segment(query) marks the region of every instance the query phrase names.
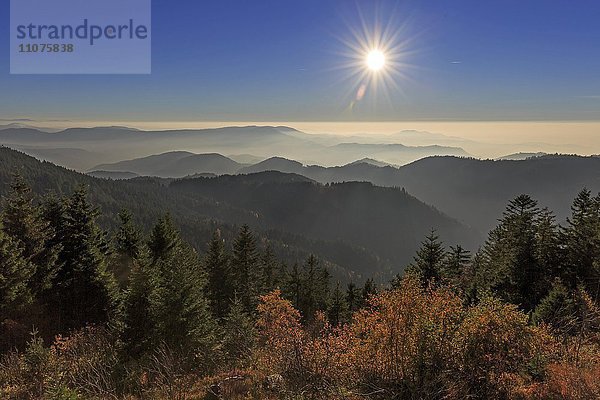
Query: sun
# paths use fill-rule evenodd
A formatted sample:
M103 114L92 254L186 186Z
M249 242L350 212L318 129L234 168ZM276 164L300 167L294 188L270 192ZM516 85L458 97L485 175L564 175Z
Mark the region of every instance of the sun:
M379 50L375 49L370 51L367 55L366 64L370 71L376 72L384 68L386 63L386 58L384 53Z
M349 19L347 23L347 32L337 37L341 45L339 52L340 60L334 69L341 72L338 79L348 87L345 97L350 101L347 109L352 111L366 99L372 107L380 105L384 102L389 106L395 107L393 100L398 94L403 95L403 88L401 84L409 79L409 71L414 67L408 63L414 51L414 39L407 20L392 10L388 12L377 8L373 10L364 11L359 8L355 17Z

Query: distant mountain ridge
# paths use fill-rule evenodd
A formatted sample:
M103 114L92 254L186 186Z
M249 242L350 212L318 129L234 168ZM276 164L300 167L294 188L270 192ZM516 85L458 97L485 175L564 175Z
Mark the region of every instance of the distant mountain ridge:
M139 175L163 177L178 178L200 173L223 174L229 174L237 172L243 165L217 153L201 154L196 154L184 151L164 153L131 160L127 160L110 164L101 164L92 168L92 170L115 171L128 171Z
M10 128L0 131L0 143L13 148L35 147L48 149L65 148L75 148L100 154L103 158L100 162L88 163L83 159L81 170L97 169L98 164L107 164L173 151L186 151L197 154L217 153L221 154L268 155L279 155L285 158L323 165L343 165L365 157L392 164L405 164L426 156L445 155L468 156L467 152L459 147L434 145L424 146L410 146L399 143L340 143L341 137L308 134L286 126L239 126L193 130L189 129L181 130L142 131L125 127L111 126L92 128L69 128L52 134L29 128ZM60 159L53 159L54 162L65 165Z
M251 174L177 179L139 177L127 180L99 179L39 161L22 153L6 148L0 148L0 195L6 195L13 172L21 173L37 193L55 192L59 195L68 194L78 185L85 184L89 189L91 200L102 208L101 222L105 226L115 226L117 212L127 207L146 230L164 213L170 212L182 231L186 239L199 249L203 249L216 228L220 228L225 238L231 240L240 224L248 223L260 236L260 244L268 239L281 259L291 263L304 260L311 253L317 255L329 267L336 278L346 281L350 279L359 280L366 276L374 276L386 282L409 262L423 237L431 228L437 228L442 238L451 243L460 243L474 248L482 239L476 232L398 188L381 188L368 183L351 183L331 185L322 185L305 176L271 171Z
M281 157L272 157L256 164L218 174L246 174L270 171L277 171L301 175L321 183L351 182L355 181L370 182L379 186L405 188L410 194L485 233L492 228L507 202L520 194L528 193L539 200L541 206L547 206L556 211L558 219L562 220L568 215L571 203L578 191L585 187L595 192L600 191L600 158L565 155L546 155L514 160L481 160L464 157L428 157L404 166L378 166L374 163L359 161L336 167L326 167L315 165L307 165Z
M518 152L520 153L515 153L507 155L500 157L497 158L497 160L524 160L529 158L546 156L549 153L541 152L533 152L535 153L527 152Z
M97 178L117 180L131 179L141 176L135 173L119 171L109 171L95 170L87 173L87 175Z

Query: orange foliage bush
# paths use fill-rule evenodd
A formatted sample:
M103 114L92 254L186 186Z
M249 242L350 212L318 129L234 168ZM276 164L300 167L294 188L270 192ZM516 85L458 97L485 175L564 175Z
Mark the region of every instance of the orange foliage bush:
M416 280L405 280L399 288L373 297L368 308L357 313L349 329L351 335L348 339L354 343L349 354L347 366L355 380L370 388L381 388L401 396L420 393L436 392L446 378L448 359L451 355L452 339L457 329L462 312L461 300L449 291L445 290L424 291Z
M321 315L316 316L317 328L303 330L298 312L277 291L263 297L260 304L258 326L261 338L257 359L259 368L271 374L282 374L290 391L299 390L316 398L356 398L373 396L403 398L511 398L524 397L522 388L533 387L538 372L543 370L552 348L552 341L545 329L528 325L526 316L515 307L493 299L486 300L475 306L466 307L455 293L445 288L422 289L417 281L405 278L397 289L383 292L371 299L367 308L356 313L351 323L339 328L332 328Z
M600 399L600 364L596 364L586 368L576 367L574 365L561 363L562 364L549 364L547 378L544 383L538 386L531 397L535 398L553 400L577 400Z

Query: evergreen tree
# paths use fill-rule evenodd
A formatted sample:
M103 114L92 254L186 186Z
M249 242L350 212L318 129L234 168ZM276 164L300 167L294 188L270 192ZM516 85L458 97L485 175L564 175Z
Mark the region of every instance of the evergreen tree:
M474 304L485 298L489 297L490 294L487 290L492 286L491 282L486 281L486 278L492 275L484 269L488 265L485 261L485 257L482 251L478 250L471 259L470 263L468 263L463 271L462 284L464 292L465 300L467 304Z
M600 200L592 196L590 190L584 189L576 197L571 208L572 216L567 219L567 227L562 231L567 254L566 267L562 275L566 282L573 288L581 281L590 289L596 292L600 282L600 272L597 261L600 257ZM599 298L595 292L593 298Z
M150 251L150 255L154 261L169 254L176 246L180 244L180 238L169 213L163 216L154 227L151 233L148 243L148 247Z
M242 367L246 361L250 358L254 344L255 333L254 328L254 323L250 315L245 311L242 303L236 297L232 303L229 311L225 319L223 327L223 337L222 346L224 351L227 364L231 367Z
M152 318L150 301L153 289L153 285L158 280L152 275L153 270L149 260L141 254L133 262L128 287L125 295L124 306L124 324L122 338L125 345L126 354L130 357L136 359L145 354L148 354L152 348L152 337L155 326Z
M62 247L61 241L62 237L61 235L65 228L65 210L66 208L64 199L60 198L52 192L43 197L41 207L41 213L42 219L48 223L51 230L52 230L53 234L48 240L48 246L58 248L59 253ZM60 266L56 267L60 269Z
M112 270L118 281L124 285L128 280L135 263L140 258L144 248L144 244L142 240L140 231L133 221L131 213L127 210L123 209L119 214L120 226L113 239L114 245L116 251L112 260Z
M231 263L231 268L235 293L239 297L247 312L253 313L258 303L258 298L261 288L261 264L259 254L256 247L256 241L254 236L246 224L240 230L238 235L233 244L233 257Z
M356 284L351 281L347 286L345 299L349 312L353 313L358 310L363 306L362 301L362 294L360 289L356 285Z
M333 326L337 326L344 323L348 322L349 318L349 311L347 302L343 292L340 287L340 283L338 281L335 288L332 293L327 314L329 321Z
M21 175L15 175L12 183L10 192L6 199L4 209L2 213L3 230L11 237L21 249L23 258L30 263L34 268L28 284L33 295L37 297L41 295L43 291L49 289L57 267L58 246L52 246L51 239L54 234L47 221L43 219L42 212L39 206L35 205L31 190Z
M404 275L407 273L406 270L404 274L396 274L390 281L390 286L392 289L396 289L400 288L404 277ZM410 269L406 268L408 269L408 273L410 273Z
M215 340L215 325L210 313L209 303L205 295L207 279L199 258L194 250L187 244L182 241L169 216L168 215L159 221L153 230L149 246L152 250L152 260L150 266L151 286L149 302L153 325L153 342L155 346L163 343L185 360L200 368L207 366Z
M233 278L230 270L228 257L225 251L225 247L219 230L216 230L211 240L208 245L208 249L204 261L204 266L208 276L208 290L211 307L214 316L218 319L222 319L227 315L231 301L234 297Z
M281 261L277 263L276 282L277 282L274 288L275 289L279 289L283 290L285 287L287 283L289 278L288 273L289 269L286 263Z
M312 321L315 315L316 311L326 310L329 296L329 274L327 270L319 265L319 261L314 255L310 255L304 265L302 276L302 286L300 302L300 309L306 321Z
M451 246L443 266L442 273L442 279L450 284L463 289L467 282L464 281L465 273L467 268L470 264L471 257L470 252L459 245Z
M279 275L280 271L279 266L271 245L268 243L263 254L262 253L261 262L262 285L261 292L262 294L267 293L275 289L281 285L281 278Z
M491 232L484 248L487 266L486 270L494 276L487 280L492 281L491 289L502 295L508 301L520 305L527 310L531 310L545 294L547 290L545 273L539 260L538 231L540 216L540 211L537 206L537 202L526 195L522 195L510 201L498 226Z
M107 271L107 256L108 248L105 233L101 231L96 222L98 210L90 205L87 200L87 191L82 185L66 200L62 216L58 215L50 222L57 223L53 227L57 238L62 246L58 259L60 267L53 281L53 302L54 308L58 313L58 328L63 331L81 327L88 323L106 323L118 310L118 298L114 277ZM57 211L61 208L53 206L52 211Z
M29 286L29 281L34 273L35 267L22 256L22 250L17 241L13 239L0 229L0 322L6 318L13 317L27 305L32 302L32 295Z
M294 263L287 275L286 283L284 292L287 298L291 301L295 308L299 310L301 306L302 299L303 293L303 282L301 273L298 264Z
M531 319L535 324L544 323L549 324L554 330L563 334L574 334L575 320L577 316L577 308L572 293L570 293L567 287L563 285L560 279L556 279L553 285L547 296L542 299L535 309Z
M422 243L420 249L418 250L413 263L406 269L406 273L416 275L421 282L423 286L438 282L440 278L446 254L443 244L439 241L439 237L433 229L431 232Z
M127 256L130 260L138 259L141 253L143 245L139 228L134 224L131 212L124 208L119 214L120 226L115 236L116 249L118 253Z
M555 277L561 277L564 271L565 261L564 251L561 251L560 232L555 222L555 215L549 210L545 208L541 210L537 220L536 233L536 258L541 277L536 289L541 295L545 294L551 289Z
M377 287L372 278L368 278L363 287L361 292L362 300L361 302L362 306L366 305L371 296L376 295L377 293Z

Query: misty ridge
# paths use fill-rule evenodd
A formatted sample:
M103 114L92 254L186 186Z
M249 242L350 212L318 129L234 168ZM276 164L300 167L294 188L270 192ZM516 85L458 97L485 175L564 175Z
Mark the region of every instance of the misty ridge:
M477 159L477 151L485 153L485 144L450 136L421 131L409 130L387 135L367 135L341 136L322 134L308 134L286 126L246 126L209 129L146 131L121 126L88 128L73 128L62 130L32 127L22 122L0 126L0 143L38 158L100 178L115 179L131 179L144 176L171 179L257 173L271 171L300 175L322 184L349 182L368 182L381 187L401 188L425 203L434 207L483 235L494 226L506 203L520 194L527 193L539 200L542 205L555 210L558 221L564 221L570 210L571 200L584 186L594 192L600 190L599 169L600 158L571 155L550 155L540 151L519 151L492 159ZM521 145L524 149L537 144L530 143ZM515 151L519 144L505 149Z
M0 126L0 142L5 146L76 171L45 167L47 183L34 187L38 192L74 190L77 182L91 185L109 197L92 190L91 194L106 212L116 215L120 207L133 209L135 216L149 221L169 209L181 225L186 238L199 249L209 239L210 225L228 224L231 228L246 223L269 239L278 238L276 249L283 258L292 263L298 255L318 254L344 280L374 277L384 281L402 270L410 261L423 237L433 229L449 244L460 244L473 251L483 244L487 232L493 228L508 202L521 194L528 193L543 206L554 210L558 222L564 222L570 211L572 200L583 187L595 192L600 191L600 158L571 155L551 155L541 152L518 152L495 159L477 159L460 147L447 145L461 143L461 139L427 132L407 131L385 136L344 136L307 134L284 126L253 126L195 130L144 131L123 127L73 128L62 130L34 128L25 124ZM133 206L131 198L157 198L155 211L147 204ZM10 180L6 173L24 168L14 160L5 170L4 186ZM69 184L59 184L56 177L65 175ZM17 155L6 149L2 153L11 158ZM27 164L34 165L34 159L25 158Z

